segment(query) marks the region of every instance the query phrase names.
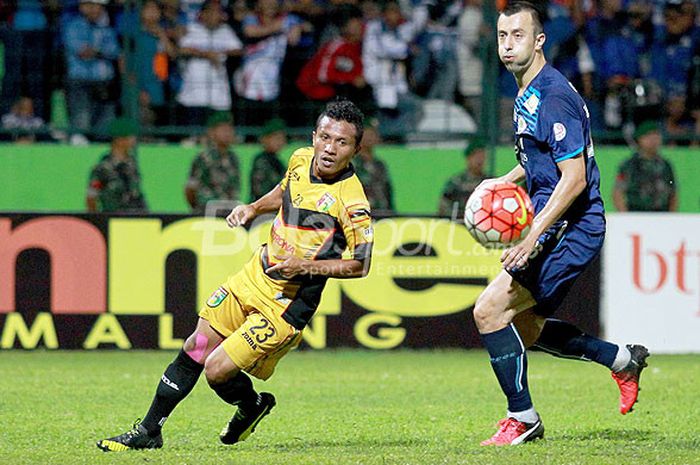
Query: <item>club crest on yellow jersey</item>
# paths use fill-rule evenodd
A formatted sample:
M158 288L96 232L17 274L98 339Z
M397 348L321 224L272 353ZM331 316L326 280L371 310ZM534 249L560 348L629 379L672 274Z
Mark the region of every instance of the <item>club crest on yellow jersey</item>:
M219 287L210 297L206 302L208 306L213 308L219 306L224 300L228 295L228 291L222 287Z
M324 212L328 212L333 204L336 202L336 199L330 194L327 192L317 201L316 205L319 211Z

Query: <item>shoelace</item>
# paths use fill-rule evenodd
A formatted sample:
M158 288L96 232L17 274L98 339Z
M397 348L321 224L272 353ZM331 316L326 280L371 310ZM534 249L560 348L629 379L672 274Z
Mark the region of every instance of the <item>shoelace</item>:
M510 418L503 419L499 421L499 432L506 432L511 429L517 429L519 422L513 418L508 417Z
M131 430L130 430L123 434L124 437L125 435L125 439L130 439L138 435L139 433L138 428L141 423L141 418L137 418L134 423Z

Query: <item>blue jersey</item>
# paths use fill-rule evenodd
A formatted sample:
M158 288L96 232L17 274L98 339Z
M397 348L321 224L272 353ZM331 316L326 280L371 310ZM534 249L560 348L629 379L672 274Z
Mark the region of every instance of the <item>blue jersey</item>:
M600 175L594 156L594 151L590 131L590 116L584 101L575 89L559 71L546 64L521 95L515 99L514 120L516 158L525 171L527 188L536 212L541 212L562 176L557 163L578 156L583 156L586 164L587 186L559 220L568 222L569 227L579 228L589 233L603 233L605 229L604 207L599 189Z

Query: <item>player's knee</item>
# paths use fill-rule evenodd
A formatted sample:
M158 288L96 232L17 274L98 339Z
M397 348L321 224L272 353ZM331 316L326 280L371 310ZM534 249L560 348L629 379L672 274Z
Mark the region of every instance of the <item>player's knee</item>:
M485 292L480 295L475 304L473 315L476 326L481 331L490 329L496 319L495 304L489 293Z
M186 339L183 345L183 350L188 354L192 352L196 349L196 333L193 333Z
M210 344L210 342L207 336L198 331L194 331L185 341L183 345L183 349L196 363L204 363L204 361L215 345Z
M205 376L209 384L220 384L225 382L232 377L234 373L217 357L208 357L204 364L204 368Z

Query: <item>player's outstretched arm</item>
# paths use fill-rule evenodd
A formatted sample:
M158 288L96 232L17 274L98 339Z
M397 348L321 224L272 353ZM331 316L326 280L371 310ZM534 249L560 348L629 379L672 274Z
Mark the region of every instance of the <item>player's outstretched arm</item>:
M500 258L504 268L509 269L516 266L523 266L533 249L538 237L561 217L586 187L586 167L584 155L558 162L558 167L561 172L561 177L545 206L534 218L531 230L521 243L504 251Z
M227 217L226 220L229 227L233 227L245 225L261 214L277 211L281 207L283 192L279 183L276 187L259 199L250 204L244 204L236 206Z
M369 270L369 266L365 266L365 262L354 259L309 260L302 259L294 256L274 257L283 261L267 269L266 273L278 272L288 280L298 275L304 275L323 276L335 278L356 278L366 276Z

